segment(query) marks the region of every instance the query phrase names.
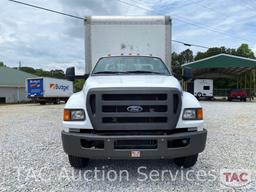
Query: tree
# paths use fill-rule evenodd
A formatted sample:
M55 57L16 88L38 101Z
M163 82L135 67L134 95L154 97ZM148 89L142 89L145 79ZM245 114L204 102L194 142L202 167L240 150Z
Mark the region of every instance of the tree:
M4 65L5 67L4 62L0 61L0 67L4 67Z
M232 55L240 56L248 58L255 58L253 51L249 48L248 44L241 44L241 46L236 49L230 48L225 48L224 46L220 47L209 48L206 52L198 52L195 57L195 60L198 60L212 56L222 53L224 53Z
M78 92L78 91L82 90L83 86L85 82L85 80L79 79L80 80L75 80L74 83L74 92Z
M52 77L64 79L65 77L64 71L62 70L54 69L56 70L51 70L50 73L51 71L51 75Z
M20 67L20 70L31 74L35 74L36 72L36 70L34 68L30 67Z
M239 46L236 52L238 56L240 56L250 58L255 58L253 51L249 48L248 44L241 44L240 48Z
M205 52L198 52L195 57L195 60L198 60L212 56L222 53L227 53L227 49L223 46L221 47L216 47L210 48Z
M182 74L181 70L182 72L181 66L179 62L179 58L178 60L179 55L175 52L173 52L171 56L172 56L172 62L171 66L172 68L172 72L177 79L181 79Z
M175 52L172 53L172 71L176 78L180 80L182 79L182 69L181 65L186 63L191 62L194 60L193 57L193 53L190 49L186 49L188 50L183 51L179 54L178 54Z
M179 55L179 62L182 64L189 63L187 62L192 62L194 60L193 53L190 49L186 49L186 50L181 52Z

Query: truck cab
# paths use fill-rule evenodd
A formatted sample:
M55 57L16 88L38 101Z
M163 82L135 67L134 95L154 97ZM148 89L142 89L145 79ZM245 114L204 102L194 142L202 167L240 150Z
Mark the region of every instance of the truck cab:
M90 66L85 68L92 69L88 75L76 76L74 68L67 69L66 75L71 80L78 78L87 78L82 91L72 95L66 104L64 110L62 137L63 148L68 155L71 166L78 168L85 167L90 159L174 159L178 166L191 167L196 163L199 153L203 151L205 147L207 132L203 127L203 110L197 99L190 93L183 91L179 81L172 75L167 56L170 50L164 49L165 54L157 54L159 50L154 48L149 49L152 45L152 39L157 34L148 30L159 30L162 26L161 35L166 35L166 29L170 29L170 18L159 17L96 17L94 23L93 18L89 18L90 34L95 34L104 42L101 35L110 35L103 37L116 43L116 33L120 34L120 29L126 28L124 36L131 39L129 31L137 29L137 34L142 36L146 32L141 33L143 22L147 27L147 32L153 36L134 42L132 47L136 46L140 53L135 53L102 56L94 63L87 62ZM92 55L99 55L99 52L113 50L114 44L112 48L107 47L101 48L97 45L97 50L91 50L89 61L95 60ZM190 79L190 69L184 69L184 80ZM171 42L161 37L160 48ZM92 46L94 37L90 37L90 44L86 43L87 51ZM119 44L122 52L124 43L125 37ZM155 54L144 54L149 50L156 50ZM107 29L111 31L111 35L106 32ZM123 24L119 28L115 25ZM101 28L103 24L105 31ZM131 26L132 21L135 26ZM144 44L148 46L139 46ZM111 22L115 23L114 27Z

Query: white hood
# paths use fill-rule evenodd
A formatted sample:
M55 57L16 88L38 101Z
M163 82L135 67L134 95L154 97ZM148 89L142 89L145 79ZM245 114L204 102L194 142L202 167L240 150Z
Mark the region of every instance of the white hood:
M105 75L103 76L90 76L87 80L85 84L84 89L87 90L93 88L97 88L116 87L162 87L177 88L180 90L182 89L178 80L172 76L156 75Z

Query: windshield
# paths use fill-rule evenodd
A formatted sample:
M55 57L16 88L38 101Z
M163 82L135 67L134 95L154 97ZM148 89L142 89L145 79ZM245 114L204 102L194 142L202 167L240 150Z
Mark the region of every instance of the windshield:
M167 68L163 62L159 58L142 56L116 56L112 57L105 57L100 59L97 63L92 73L93 74L155 74L166 75L170 75L170 74Z

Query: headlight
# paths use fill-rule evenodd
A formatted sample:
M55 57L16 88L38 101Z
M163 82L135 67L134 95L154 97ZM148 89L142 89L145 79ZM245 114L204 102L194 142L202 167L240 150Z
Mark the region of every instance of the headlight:
M81 121L85 120L85 113L83 109L64 109L64 118L63 116L64 121Z
M202 120L203 118L203 112L202 108L186 108L188 109L184 109L183 115L182 119L185 120Z

